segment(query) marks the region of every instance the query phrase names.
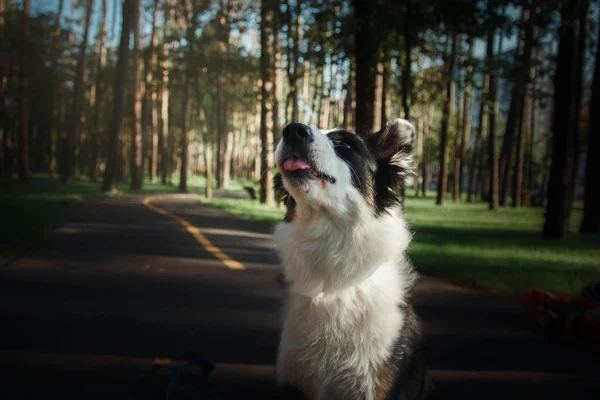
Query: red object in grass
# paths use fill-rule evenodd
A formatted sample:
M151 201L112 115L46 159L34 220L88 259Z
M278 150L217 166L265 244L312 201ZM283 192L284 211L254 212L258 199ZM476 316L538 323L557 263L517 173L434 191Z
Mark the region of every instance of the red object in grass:
M576 336L591 339L600 340L600 303L579 295L567 296L563 294L555 295L536 288L526 291L520 298L520 305L526 310L537 325L543 328L557 328L556 331L569 336Z

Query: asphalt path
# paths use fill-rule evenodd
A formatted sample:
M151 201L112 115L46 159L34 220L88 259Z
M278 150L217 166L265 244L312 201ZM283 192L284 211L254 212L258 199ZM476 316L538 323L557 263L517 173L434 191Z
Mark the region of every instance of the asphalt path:
M150 379L143 379L157 358L170 361L172 366L182 366L185 352L193 351L216 363L216 372L204 386L175 393L171 398L219 399L278 398L272 377L280 324L280 310L284 289L276 278L279 268L271 237L272 226L234 216L205 205L194 195L169 195L150 199L139 196L122 196L86 201L78 206L67 224L48 234L37 246L0 268L0 399L136 399L165 398L164 392L171 375L168 368L157 369ZM412 291L412 302L423 322L432 374L444 399L600 399L600 361L597 354L580 344L550 339L537 332L513 299L463 288L433 278L421 277ZM201 372L193 370L191 382L196 384Z

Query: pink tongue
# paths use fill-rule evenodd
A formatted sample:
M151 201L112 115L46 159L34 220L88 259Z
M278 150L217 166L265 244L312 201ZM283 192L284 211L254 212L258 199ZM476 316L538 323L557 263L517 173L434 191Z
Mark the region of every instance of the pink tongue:
M303 160L296 158L290 158L285 161L282 167L286 170L292 171L299 170L311 169L312 167L307 163Z

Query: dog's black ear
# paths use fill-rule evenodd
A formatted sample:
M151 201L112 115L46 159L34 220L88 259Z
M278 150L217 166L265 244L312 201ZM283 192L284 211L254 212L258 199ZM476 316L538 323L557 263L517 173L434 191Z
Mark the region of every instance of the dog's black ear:
M367 135L367 142L377 161L380 161L395 165L408 171L412 169L413 148L415 137L415 128L410 122L404 119L398 118L387 123L380 131Z
M290 194L285 187L283 183L283 178L281 173L277 172L273 178L273 182L276 199L278 204L283 203L286 207L286 214L284 218L284 222L290 222L294 219L295 211L296 204L294 198Z
M405 183L406 177L413 172L413 149L415 137L415 127L405 119L398 118L389 122L380 131L368 134L364 138L377 163L377 171L375 177L376 206L380 210L401 202L401 190Z

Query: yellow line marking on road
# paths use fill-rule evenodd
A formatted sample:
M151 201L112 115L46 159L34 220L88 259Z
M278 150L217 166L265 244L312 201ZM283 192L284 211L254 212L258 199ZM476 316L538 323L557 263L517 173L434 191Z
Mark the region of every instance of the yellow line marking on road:
M234 260L209 241L199 228L196 227L191 223L183 218L176 215L152 203L152 201L158 198L160 196L149 196L144 199L142 203L151 210L163 215L167 216L181 224L187 232L191 234L198 243L207 251L229 268L233 270L243 270L245 269L244 265L239 262Z

